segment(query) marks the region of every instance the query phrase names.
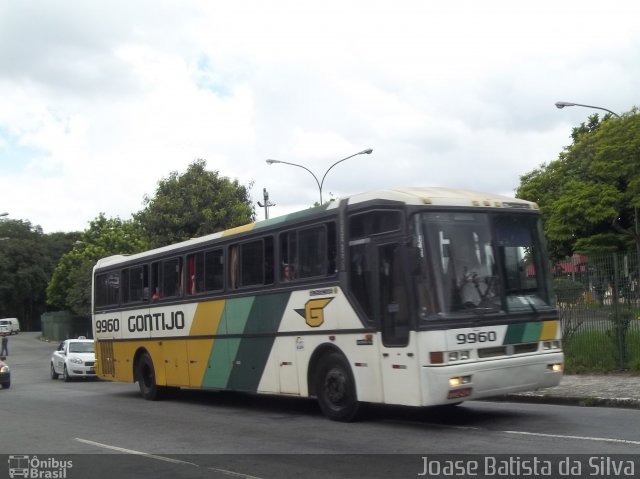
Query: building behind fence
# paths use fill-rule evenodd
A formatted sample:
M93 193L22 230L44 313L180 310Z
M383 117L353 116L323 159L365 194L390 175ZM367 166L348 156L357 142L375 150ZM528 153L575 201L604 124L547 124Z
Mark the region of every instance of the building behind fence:
M553 265L554 285L557 297L563 331L566 364L568 372L602 372L614 370L631 370L640 371L640 287L638 275L638 253L631 251L627 253L610 253L590 256L576 255Z

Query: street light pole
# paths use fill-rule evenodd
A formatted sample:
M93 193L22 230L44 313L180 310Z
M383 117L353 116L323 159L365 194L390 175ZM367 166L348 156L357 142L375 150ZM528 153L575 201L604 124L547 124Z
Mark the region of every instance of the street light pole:
M320 205L322 205L323 201L322 192L324 181L328 173L334 166L355 156L363 154L371 154L373 150L369 148L356 153L337 161L330 166L326 171L323 176L321 181L318 180L318 178L311 170L304 166L299 164L284 161L271 159L267 159L266 163L270 165L276 163L280 163L298 167L302 168L309 172L313 177L319 189Z
M266 163L270 165L276 163L278 163L285 164L302 168L309 172L313 177L316 182L318 187L320 190L320 204L322 204L322 199L321 186L319 181L315 174L309 169L306 167L302 165L297 164L279 160L272 159L268 159L267 158Z
M365 150L364 150L347 157L340 160L331 165L326 171L323 176L319 186L320 190L321 206L322 204L322 190L324 182L325 179L328 173L332 168L338 164L355 156L363 154L371 154L373 150L370 148Z
M602 107L582 104L570 102L559 101L555 103L555 105L558 109L561 109L565 107L577 106L596 109L602 110L610 113L620 119L620 115L608 109Z

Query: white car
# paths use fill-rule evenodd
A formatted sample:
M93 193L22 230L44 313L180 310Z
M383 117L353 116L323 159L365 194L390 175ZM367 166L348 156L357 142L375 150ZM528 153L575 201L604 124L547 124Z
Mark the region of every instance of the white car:
M95 378L95 353L93 340L83 339L68 339L60 343L58 349L54 351L51 357L51 379L57 379L61 375L66 382L73 378Z

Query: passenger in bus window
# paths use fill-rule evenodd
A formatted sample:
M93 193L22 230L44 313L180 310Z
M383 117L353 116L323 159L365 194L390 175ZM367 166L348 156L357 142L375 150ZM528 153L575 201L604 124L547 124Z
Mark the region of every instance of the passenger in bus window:
M282 270L282 277L285 282L295 279L295 273L293 265L288 264L284 264Z

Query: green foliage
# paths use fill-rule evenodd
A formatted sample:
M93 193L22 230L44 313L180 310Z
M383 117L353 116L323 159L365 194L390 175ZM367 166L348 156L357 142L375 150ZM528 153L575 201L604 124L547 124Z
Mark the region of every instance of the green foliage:
M624 249L631 243L640 243L640 238L635 232L636 208L640 207L640 113L636 108L619 119L606 115L601 123L596 115L589 116L589 123L573 129L572 136L573 144L565 148L556 160L522 176L516 196L536 202L540 205L545 223L545 231L552 257L557 259L579 251L600 252Z
M558 303L562 303L575 304L581 299L585 291L585 288L583 284L579 282L566 279L557 278L553 280L553 285L557 298Z
M52 263L47 253L47 246L41 228L32 226L28 221L1 219L0 224L0 315L6 317L18 317L23 323L23 328L28 330L31 320L44 308L44 290L50 274Z
M143 251L147 247L138 224L132 221L124 221L118 218L107 219L101 212L98 217L90 223L89 228L82 233L79 240L75 242L72 249L61 257L46 290L48 304L57 308L68 310L79 316L90 316L92 269L98 259L115 254L129 254Z
M160 181L155 196L145 198L146 208L135 215L132 221L124 221L118 218L107 218L101 213L77 239L68 252L60 258L46 290L48 304L56 308L68 310L79 316L89 316L91 311L91 291L92 269L98 259L115 254L130 254L169 244L248 223L255 220L248 189L227 178L219 177L218 172L206 171L206 161L198 160L189 166L187 172L182 175L174 172L167 178Z
M237 180L233 181L225 177L220 177L218 171L207 171L205 160L197 160L190 165L185 173L181 175L174 171L168 177L159 181L155 196L145 198L145 209L133 216L140 224L151 247L158 247L220 231L229 228L249 223L255 220L255 213L249 194L249 188L240 185Z
M574 248L575 252L584 255L595 255L603 253L630 250L631 246L628 242L629 238L614 232L609 232L605 233L596 233L588 237L575 239Z

